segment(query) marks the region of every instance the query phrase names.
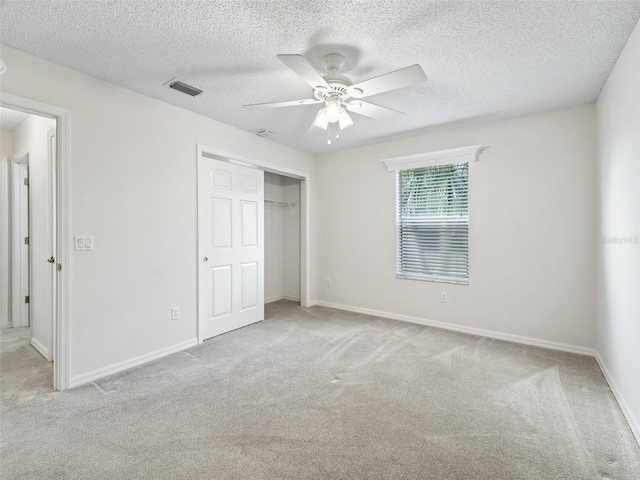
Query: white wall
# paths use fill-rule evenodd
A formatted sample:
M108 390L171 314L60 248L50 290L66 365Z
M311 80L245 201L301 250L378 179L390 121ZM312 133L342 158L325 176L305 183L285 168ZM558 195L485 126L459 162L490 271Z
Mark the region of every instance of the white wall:
M55 127L55 120L34 115L30 115L13 133L14 154L19 155L25 150L29 149L29 247L30 259L29 282L30 286L29 293L30 300L29 305L32 338L47 357L51 359L52 331L52 301L51 282L52 266L46 260L54 254L50 221L50 194L48 132Z
M71 234L95 235L95 251L72 252L70 260L70 365L72 381L77 383L105 372L117 363L121 369L134 359L192 341L196 338L196 144L202 144L241 159L251 159L271 166L310 175L313 157L232 127L3 46L2 53L8 68L2 79L2 91L70 109L70 214ZM181 319L170 321L170 309L173 305L181 308Z
M609 380L640 443L640 245L640 186L640 23L630 37L597 101L598 131L598 149L600 192L600 216L598 246L598 295L597 350L609 376ZM615 243L614 237L619 237L623 243Z
M283 231L284 219L284 210L265 202L265 219L264 223L265 229L265 303L282 299L284 295L284 277L283 273L284 257ZM264 198L270 200L279 201L284 202L284 189L283 185L284 177L267 172L264 173Z
M317 274L314 298L322 302L397 314L589 348L594 347L594 253L596 164L595 157L595 110L593 104L558 111L416 137L323 155L318 158L313 216L315 270ZM482 144L488 147L470 167L470 282L468 286L396 279L395 178L379 160L384 158L465 146ZM439 302L440 291L448 291L448 303ZM327 277L333 281L333 287L326 286Z
M284 201L296 205L293 207L288 207L283 210L283 248L284 252L283 279L283 297L295 301L300 301L301 295L300 263L301 227L301 215L300 204L301 187L300 180L284 177L283 195Z
M13 133L8 131L0 130L0 156L11 157L13 154Z

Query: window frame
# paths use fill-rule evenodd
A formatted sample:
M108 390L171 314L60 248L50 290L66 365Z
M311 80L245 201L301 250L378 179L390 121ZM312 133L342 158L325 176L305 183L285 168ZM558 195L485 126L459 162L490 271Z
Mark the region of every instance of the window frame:
M441 283L468 285L470 281L469 265L470 261L470 248L469 235L467 235L467 278L450 277L443 275L408 273L400 271L401 264L400 225L401 206L400 191L400 171L442 165L448 165L462 163L468 163L468 174L470 175L472 163L477 161L482 144L470 146L438 151L428 152L399 157L395 157L382 160L388 171L394 173L396 187L394 200L396 205L395 213L396 243L396 278ZM467 184L467 229L469 226L469 188Z
M406 169L400 169L396 171L396 278L444 283L463 284L469 284L469 220L468 197L469 188L468 184L469 162L458 162L453 164L433 165L425 167ZM407 216L405 222L403 212L404 204L401 189L401 178L403 172L441 166L454 165L465 169L467 174L464 206L466 211L464 216L447 215L415 217ZM458 227L462 226L466 233L466 252L456 252L456 257L465 258L466 276L462 276L452 268L448 272L439 274L426 272L412 271L411 267L421 267L426 270L436 268L444 264L444 255L440 249L431 255L433 261L421 266L419 261L406 260L407 255L410 259L412 251L430 248L429 241L425 244L425 239L431 235L425 232L431 225L433 229L432 233L437 233L440 240L456 238L457 233L446 233L446 223ZM408 240L403 243L402 236L410 236L411 227L412 223L415 227L415 235L419 237L412 242ZM423 233L417 233L422 229ZM457 240L454 245L458 244Z

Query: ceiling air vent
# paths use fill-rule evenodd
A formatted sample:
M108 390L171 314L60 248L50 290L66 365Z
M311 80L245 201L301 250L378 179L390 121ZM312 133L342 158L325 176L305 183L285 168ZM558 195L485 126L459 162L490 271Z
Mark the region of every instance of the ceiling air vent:
M262 129L256 133L258 134L256 135L263 137L269 137L274 135L274 133L272 130L268 129Z
M170 88L176 90L194 97L204 92L197 88L180 81L175 78L171 79L171 80L164 84Z

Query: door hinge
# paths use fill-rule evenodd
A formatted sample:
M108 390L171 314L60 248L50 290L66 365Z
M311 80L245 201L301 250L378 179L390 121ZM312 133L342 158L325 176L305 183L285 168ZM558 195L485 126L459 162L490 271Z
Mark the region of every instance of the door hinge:
M28 186L29 184L29 180L28 178L24 178L24 185Z
M29 245L29 237L24 237L24 243L27 245Z
M29 296L25 296L25 303L28 303L26 304L30 303L30 298Z

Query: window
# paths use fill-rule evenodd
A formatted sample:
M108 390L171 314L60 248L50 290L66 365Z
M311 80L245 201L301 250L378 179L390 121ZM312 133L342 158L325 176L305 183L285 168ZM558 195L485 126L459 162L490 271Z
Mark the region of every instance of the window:
M437 165L413 169L397 170L397 276L401 278L441 281L457 283L468 283L468 237L469 231L468 218L468 181L469 163Z
M453 149L394 158L383 160L390 172L396 172L397 188L396 206L397 210L397 278L437 281L464 284L469 284L469 164L476 161L481 145Z

